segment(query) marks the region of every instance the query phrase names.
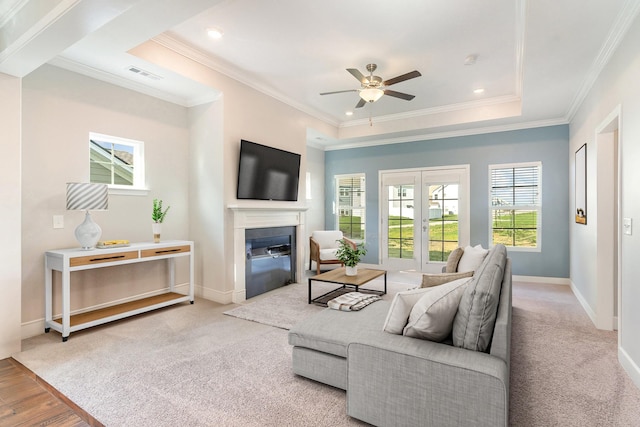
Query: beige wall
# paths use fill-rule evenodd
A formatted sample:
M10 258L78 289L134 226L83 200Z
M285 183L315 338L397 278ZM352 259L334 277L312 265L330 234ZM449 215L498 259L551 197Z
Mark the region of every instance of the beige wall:
M20 184L21 174L21 141L20 137L21 127L21 79L0 73L0 145L2 149L2 160L3 164L0 168L0 233L3 243L0 247L0 290L2 294L0 301L0 324L2 328L0 335L0 359L8 357L13 353L20 351L20 339L21 307L19 303L21 296L21 264L20 260L21 236L20 218L21 212L21 188Z
M311 198L307 195L307 203L309 207L306 218L307 232L307 236L310 236L314 230L321 230L325 229L325 152L321 149L307 146L307 172L310 173L311 181ZM309 249L308 239L305 240L305 263L308 267Z
M44 313L43 254L46 250L79 246L74 236L74 229L83 219L83 211L65 211L65 183L74 181L87 182L89 178L88 143L89 131L143 141L145 145L145 160L148 195L109 195L109 211L91 213L93 218L103 229L102 239L127 239L135 242L152 241L150 216L153 198L159 198L172 207L163 225L162 239L187 239L189 235L188 223L189 199L189 134L187 109L164 101L51 66L45 65L23 79L22 192L22 321L29 335L42 331ZM107 303L157 290L166 284L166 263L160 261L121 267L105 268L72 274L71 310ZM64 229L52 229L52 215L64 215ZM59 279L56 275L54 294L54 315L59 312ZM187 282L185 263L179 263L177 283Z
M192 60L154 42L150 41L134 49L130 53L155 64L181 74L222 93L223 108L216 112L222 123L222 134L219 140L222 145L222 159L208 156L200 160L205 168L222 168L223 186L222 198L208 201L207 208L224 214L224 240L213 240L219 246L215 249L199 235L192 236L201 251L202 263L219 258L221 247L224 254L233 254L233 225L228 205L255 206L306 205L304 179L300 182L298 202L265 202L236 200L237 172L240 140L244 139L298 153L302 155L300 176L304 178L307 170L307 158L306 137L308 128L313 128L327 135L335 135L336 129L325 123L210 68ZM204 270L202 286L205 295L214 295L217 301L230 303L234 285L234 268L232 256L225 256L223 270L208 273ZM191 142L202 147L191 147L192 152L208 151L207 144L218 144L217 137L212 140L200 139ZM192 218L200 222L204 212L192 212ZM200 229L205 225L191 223L192 230ZM206 184L191 182L191 186Z
M636 384L640 387L640 342L637 338L637 332L640 328L640 313L637 309L640 293L638 282L640 275L640 266L637 255L640 251L640 198L637 193L640 179L640 85L638 78L640 74L640 54L637 47L640 36L640 17L637 17L608 64L601 73L570 125L571 165L570 171L574 171L574 153L582 144L587 143L588 169L587 226L573 224L571 230L571 280L587 309L596 312L603 297L599 271L603 258L610 259L609 263L615 263L615 258L609 254L600 254L599 240L614 233L619 236L621 246L620 263L621 291L619 313L619 359ZM598 216L603 212L598 206L599 201L615 192L615 182L603 191L596 189L601 180L599 173L610 175L615 173L614 166L597 169L610 154L602 144L611 144L609 139L596 137L596 131L619 106L621 120L619 132L620 168L620 217L633 218L633 235L619 234L614 226L606 227L608 235L599 234L602 219ZM615 286L614 277L607 277L605 286ZM574 189L571 187L571 206L574 206ZM612 211L615 207L607 201L606 210Z

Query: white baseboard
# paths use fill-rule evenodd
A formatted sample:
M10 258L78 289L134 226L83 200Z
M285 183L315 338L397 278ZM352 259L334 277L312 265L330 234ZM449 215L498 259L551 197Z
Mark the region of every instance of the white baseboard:
M153 291L101 304L72 311L71 315L79 314L111 306L161 294L168 292L169 288L168 287L163 289ZM21 339L25 339L39 335L44 333L45 325L45 318L42 318L27 322L21 324ZM188 283L184 283L175 285L175 290L188 295ZM53 315L54 320L62 316L61 312Z
M636 386L636 387L640 388L640 367L634 362L623 348L619 346L618 349L618 359L623 368L627 373Z
M578 301L585 311L591 320L594 325L597 325L596 318L596 314L587 302L586 300L571 280L570 286L573 293L576 297Z
M198 289L199 290L198 295L205 299L222 304L231 304L233 301L233 297L234 291L220 291L215 289L199 286Z
M537 283L544 284L563 285L570 286L571 282L569 278L546 277L538 276L529 276L513 275L512 280L518 282Z

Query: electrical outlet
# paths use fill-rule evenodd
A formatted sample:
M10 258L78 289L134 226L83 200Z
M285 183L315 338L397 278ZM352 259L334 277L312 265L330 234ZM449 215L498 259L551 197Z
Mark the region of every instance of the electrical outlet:
M63 229L64 227L64 216L62 215L54 215L53 218L53 228L56 229Z
M627 235L631 235L632 233L632 218L623 218L623 233Z

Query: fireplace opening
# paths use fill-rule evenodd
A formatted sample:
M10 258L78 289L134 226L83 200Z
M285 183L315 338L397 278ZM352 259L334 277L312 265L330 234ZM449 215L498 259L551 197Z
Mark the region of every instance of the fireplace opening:
M284 227L245 229L245 252L246 256L245 277L246 299L253 297L289 284L295 282L296 250L296 226L286 226Z

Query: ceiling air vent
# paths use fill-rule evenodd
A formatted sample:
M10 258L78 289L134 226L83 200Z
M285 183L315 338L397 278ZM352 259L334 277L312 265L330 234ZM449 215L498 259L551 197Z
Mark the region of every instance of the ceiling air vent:
M131 72L150 79L155 80L160 80L163 78L150 72L135 66L131 66L127 69Z

